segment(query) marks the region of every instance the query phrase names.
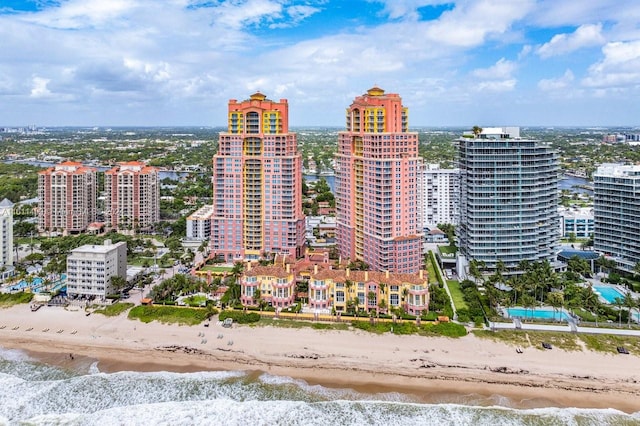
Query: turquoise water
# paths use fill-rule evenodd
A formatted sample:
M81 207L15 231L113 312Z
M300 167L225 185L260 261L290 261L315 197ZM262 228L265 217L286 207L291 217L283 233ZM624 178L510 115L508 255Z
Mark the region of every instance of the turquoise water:
M17 283L9 287L10 292L11 291L16 291L25 289L30 287L29 283L25 280L22 280ZM42 284L43 280L43 279L39 277L35 277L32 282L31 287L38 287Z
M0 349L0 425L165 425L169 426L182 425L292 425L376 425L395 426L430 425L447 426L483 425L575 426L640 425L640 413L627 414L615 409L586 409L553 407L554 401L512 400L499 395L449 394L441 392L435 384L427 398L394 392L366 393L350 389L311 385L304 381L259 372L223 371L206 371L194 373L136 372L100 373L98 363L88 360L87 364L72 371L36 362L21 352Z
M506 310L510 317L533 318L537 319L560 320L566 321L570 317L563 311L555 311L552 309L536 309L536 310L520 308L507 308Z
M34 293L40 292L43 282L43 278L39 277L35 277L32 281L31 285L24 279L13 285L8 288L9 291L17 291L24 290L28 288L32 289ZM59 290L66 286L65 279L66 281L66 274L62 274L61 279L57 281L52 285L51 290L54 291Z
M593 286L594 290L598 292L608 303L613 304L616 298L624 299L625 296L619 291L616 288L608 286Z

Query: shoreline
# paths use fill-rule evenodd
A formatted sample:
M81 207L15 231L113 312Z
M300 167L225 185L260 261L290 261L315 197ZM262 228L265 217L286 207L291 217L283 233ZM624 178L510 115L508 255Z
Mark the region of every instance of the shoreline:
M167 371L181 373L205 371L243 371L250 375L268 374L289 377L329 388L350 389L368 394L393 393L407 394L424 403L447 403L466 396L482 405L508 398L511 408L571 407L604 409L613 408L628 413L640 412L640 358L632 356L617 356L592 352L543 351L528 347L523 354L516 354L514 347L469 335L459 339L371 334L355 330L345 331L238 326L226 330L212 321L210 327L166 325L128 320L125 315L110 318L96 314L86 317L82 311L68 311L61 308L45 308L33 313L25 305L0 310L0 343L2 348L22 350L38 361L72 369L97 361L100 372L136 371L143 372Z

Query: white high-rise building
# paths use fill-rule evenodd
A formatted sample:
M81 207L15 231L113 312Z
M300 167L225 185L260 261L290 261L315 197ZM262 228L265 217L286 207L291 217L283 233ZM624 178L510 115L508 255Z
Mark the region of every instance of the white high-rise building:
M460 198L460 222L457 228L460 253L468 261L476 260L484 262L488 271L494 271L498 261L502 261L508 270L517 269L519 262L525 260L532 262L548 261L553 265L556 260L559 238L558 190L559 168L557 154L548 147L535 140L521 138L517 128L489 128L476 135L468 134L458 140L461 189Z
M595 250L615 260L619 269L632 273L640 258L640 165L602 164L593 175L594 183L594 218L595 222L594 245Z
M111 277L118 276L126 279L127 257L127 246L125 242L111 243L111 240L105 240L103 245L85 245L72 250L67 259L67 293L69 297L92 297L100 299L105 299L107 295L115 293L111 282Z
M459 220L460 182L460 174L459 169L441 169L438 164L421 164L418 173L418 203L420 223L423 229L433 229L438 223L444 223L457 225Z
M213 205L204 205L186 218L186 236L187 240L193 240L202 241L209 240L211 233L211 223L213 212Z
M4 280L4 279L13 274L13 210L14 204L6 198L0 202L0 279Z

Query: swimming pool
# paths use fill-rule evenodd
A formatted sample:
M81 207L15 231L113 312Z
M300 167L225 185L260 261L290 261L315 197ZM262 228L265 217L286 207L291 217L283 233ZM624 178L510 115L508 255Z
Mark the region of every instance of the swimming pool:
M567 321L568 317L567 313L561 310L555 311L552 309L538 309L510 308L506 308L505 310L510 318L517 317L527 319L537 319L558 320Z
M625 295L618 290L614 287L606 286L593 286L593 289L603 298L610 304L614 303L616 298L624 299Z
M41 277L34 277L31 284L28 283L28 281L24 280L19 281L18 283L13 285L9 287L9 291L14 291L23 290L30 287L32 288L41 286L43 281Z

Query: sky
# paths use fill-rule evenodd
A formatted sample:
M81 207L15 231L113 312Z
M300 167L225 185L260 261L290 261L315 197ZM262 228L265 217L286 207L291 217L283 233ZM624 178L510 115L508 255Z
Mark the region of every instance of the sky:
M228 100L242 100L259 90L273 100L288 99L290 126L345 126L345 110L355 98L374 86L400 95L409 111L409 127L436 126L640 126L640 0L147 0L0 0L0 126L226 126Z

